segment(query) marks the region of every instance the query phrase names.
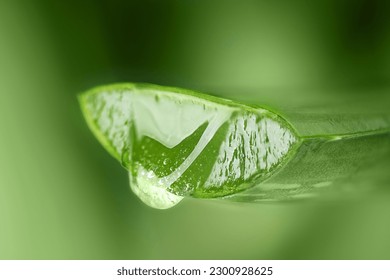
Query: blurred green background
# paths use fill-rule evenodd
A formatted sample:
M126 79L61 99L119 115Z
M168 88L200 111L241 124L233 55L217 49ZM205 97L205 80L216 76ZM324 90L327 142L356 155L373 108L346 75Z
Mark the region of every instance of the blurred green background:
M292 203L256 204L241 204L187 199L173 209L162 211L151 209L141 203L130 191L126 172L99 144L88 129L81 115L76 98L76 94L93 86L113 82L149 82L213 92L234 94L239 100L241 90L257 93L277 92L274 97L289 100L296 98L290 92L304 92L307 98L320 98L314 92L332 89L357 89L368 94L372 88L387 89L390 79L390 2L386 0L265 1L118 1L74 1L21 1L1 0L0 8L0 259L290 259L390 259L390 180L387 175L390 165L385 161L350 179L346 184L365 187L376 186L375 190L348 199L318 200Z

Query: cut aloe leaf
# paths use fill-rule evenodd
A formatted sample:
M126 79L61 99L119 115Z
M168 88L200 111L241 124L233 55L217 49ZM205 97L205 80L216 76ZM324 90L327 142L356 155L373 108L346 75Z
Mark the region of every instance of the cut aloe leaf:
M385 153L389 146L389 116L360 117L354 118L352 114L346 116L308 114L288 113L289 122L281 114L257 105L251 106L182 89L140 84L120 84L92 89L79 97L83 113L90 128L101 143L129 172L131 190L144 202L151 207L162 209L176 205L184 197L207 198L221 198L242 201L261 201L303 196L313 189L328 185L356 169L357 162L367 161L378 153ZM293 128L293 124L299 129Z

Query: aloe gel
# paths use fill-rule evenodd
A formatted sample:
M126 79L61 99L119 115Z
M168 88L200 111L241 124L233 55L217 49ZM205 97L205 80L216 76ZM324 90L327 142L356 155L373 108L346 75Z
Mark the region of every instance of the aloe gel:
M315 189L330 185L336 180L353 172L358 164L387 152L389 145L388 129L390 121L386 118L367 118L371 123L358 119L342 117L329 125L326 116L320 119L314 114L286 114L289 122L279 113L257 106L251 106L182 89L138 84L121 84L96 88L80 96L82 110L89 126L103 146L128 170L131 189L143 202L152 207L162 209L172 207L181 201L183 197L208 198L219 198L251 202L299 197L312 193Z

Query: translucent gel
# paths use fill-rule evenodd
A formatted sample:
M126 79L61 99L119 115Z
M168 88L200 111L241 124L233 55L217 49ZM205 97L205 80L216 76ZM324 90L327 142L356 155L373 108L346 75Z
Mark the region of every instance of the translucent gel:
M281 121L270 112L263 110L248 110L242 106L229 106L182 94L168 94L159 90L134 89L130 91L109 91L89 96L86 105L99 132L98 138L114 156L121 160L123 165L129 170L130 186L132 190L145 204L158 209L170 208L180 202L184 196L207 197L215 197L227 195L248 187L252 179L261 177L272 171L283 159L296 140L292 132L283 125Z

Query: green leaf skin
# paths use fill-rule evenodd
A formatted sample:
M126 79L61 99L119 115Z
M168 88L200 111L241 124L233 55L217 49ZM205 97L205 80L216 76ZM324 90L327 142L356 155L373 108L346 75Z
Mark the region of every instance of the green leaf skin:
M252 102L245 104L182 89L143 84L119 84L95 88L81 95L79 99L84 116L90 128L105 149L129 171L130 185L134 193L149 206L162 209L172 207L184 197L213 198L252 202L298 198L311 194L354 172L361 166L387 153L390 145L390 119L388 114L349 110L338 112L330 110L285 110L285 114Z

